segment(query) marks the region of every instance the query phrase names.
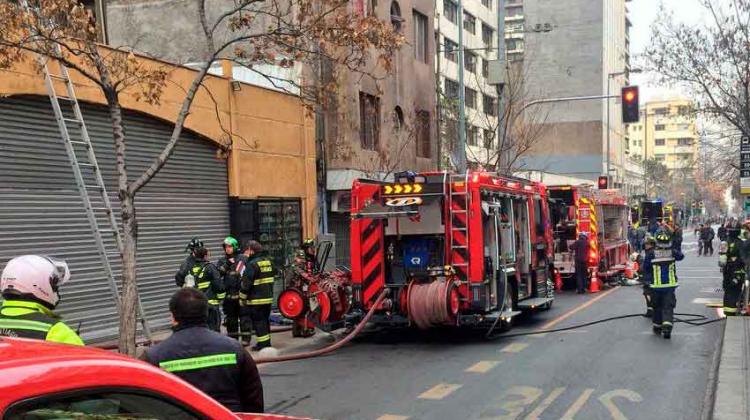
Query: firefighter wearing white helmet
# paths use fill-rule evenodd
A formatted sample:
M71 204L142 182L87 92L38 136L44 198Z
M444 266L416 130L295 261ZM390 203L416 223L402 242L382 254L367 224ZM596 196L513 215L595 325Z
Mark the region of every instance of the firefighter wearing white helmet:
M11 259L4 268L0 280L0 288L4 300L0 309L0 336L38 339L76 345L84 345L80 337L59 318L53 311L60 299L58 292L60 286L69 280L70 272L66 262L49 257L34 255L25 255Z

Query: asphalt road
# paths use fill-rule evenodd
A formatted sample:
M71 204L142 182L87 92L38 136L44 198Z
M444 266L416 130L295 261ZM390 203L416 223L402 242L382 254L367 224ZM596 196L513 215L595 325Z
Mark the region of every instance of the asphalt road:
M438 332L428 333L406 332L398 334L368 336L329 356L302 361L261 366L266 398L266 407L269 412L325 419L369 419L376 420L435 419L701 419L706 401L710 400L712 362L721 334L722 322L699 327L676 323L671 341L652 334L650 320L640 317L609 322L567 332L499 339L489 342L476 335L449 335ZM612 316L644 312L644 304L640 287L621 287L587 295L560 294L552 309L521 320L511 333L570 326ZM685 236L686 259L678 265L679 287L677 312L702 314L712 318L718 316L715 309L706 307L706 303L721 300L721 284L716 257L698 257L695 239L690 231Z

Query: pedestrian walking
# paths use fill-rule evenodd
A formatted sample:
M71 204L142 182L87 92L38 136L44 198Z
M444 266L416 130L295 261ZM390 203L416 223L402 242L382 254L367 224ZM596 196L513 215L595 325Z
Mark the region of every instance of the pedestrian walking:
M719 241L726 241L728 237L727 226L725 226L729 223L723 224L725 223L721 224L717 231L717 234Z
M704 257L708 255L713 256L713 241L715 237L715 232L709 223L704 226L705 234L704 247L703 251Z
M220 272L208 259L209 255L208 251L201 240L195 238L187 245L186 250L190 250L190 254L185 260L175 275L175 281L178 287L189 287L198 289L207 296L209 306L208 313L208 326L215 331L220 331L221 321L220 305L225 296L225 290Z
M229 337L239 339L240 327L239 280L239 273L237 267L240 262L239 243L234 237L228 236L223 240L224 256L217 261L216 265L222 277L226 295L222 303L222 307L224 315L224 323Z
M169 307L173 322L173 334L162 342L146 350L141 359L177 376L191 384L234 412L262 413L264 409L263 389L261 380L254 360L237 341L209 329L207 325L210 304L205 295L196 288L184 288L174 293L169 302Z
M570 247L574 254L575 273L576 281L577 293L582 294L586 292L588 277L588 265L589 247L590 247L588 238L586 233L580 233L578 238Z
M53 312L60 300L59 290L70 278L70 271L65 261L50 257L35 255L26 255L12 258L4 268L0 277L0 288L4 300L0 309L0 336L15 337L43 340L75 345L85 345L78 334L61 321L59 316Z
M649 286L649 292L653 309L653 332L669 340L673 327L674 309L676 305L676 295L675 291L678 286L678 280L676 272L676 262L683 259L684 255L673 247L671 233L666 229L660 228L657 232L654 239L649 239L646 244L646 248L644 260L644 280Z
M240 292L240 305L247 308L251 318L253 329L256 335L256 344L251 350L258 351L271 345L270 323L269 319L273 297L273 286L275 281L276 271L270 258L258 241L249 240L245 250L249 258L241 275Z

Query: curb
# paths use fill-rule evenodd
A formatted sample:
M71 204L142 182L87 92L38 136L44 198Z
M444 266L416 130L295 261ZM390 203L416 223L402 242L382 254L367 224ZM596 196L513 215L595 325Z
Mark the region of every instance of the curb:
M721 353L716 384L716 391L712 416L713 420L745 420L750 418L750 412L748 402L748 393L750 389L748 381L748 357L750 353L750 318L733 316L727 318L721 347Z

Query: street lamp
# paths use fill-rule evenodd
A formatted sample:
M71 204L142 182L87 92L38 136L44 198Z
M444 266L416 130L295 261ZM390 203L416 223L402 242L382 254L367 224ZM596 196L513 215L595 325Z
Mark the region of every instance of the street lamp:
M610 81L615 77L620 76L626 74L638 73L642 73L641 69L636 68L629 71L625 71L609 73L607 79L607 90L606 94L607 98L606 115L607 122L606 151L607 155L606 164L606 175L609 181L611 168L610 145Z

